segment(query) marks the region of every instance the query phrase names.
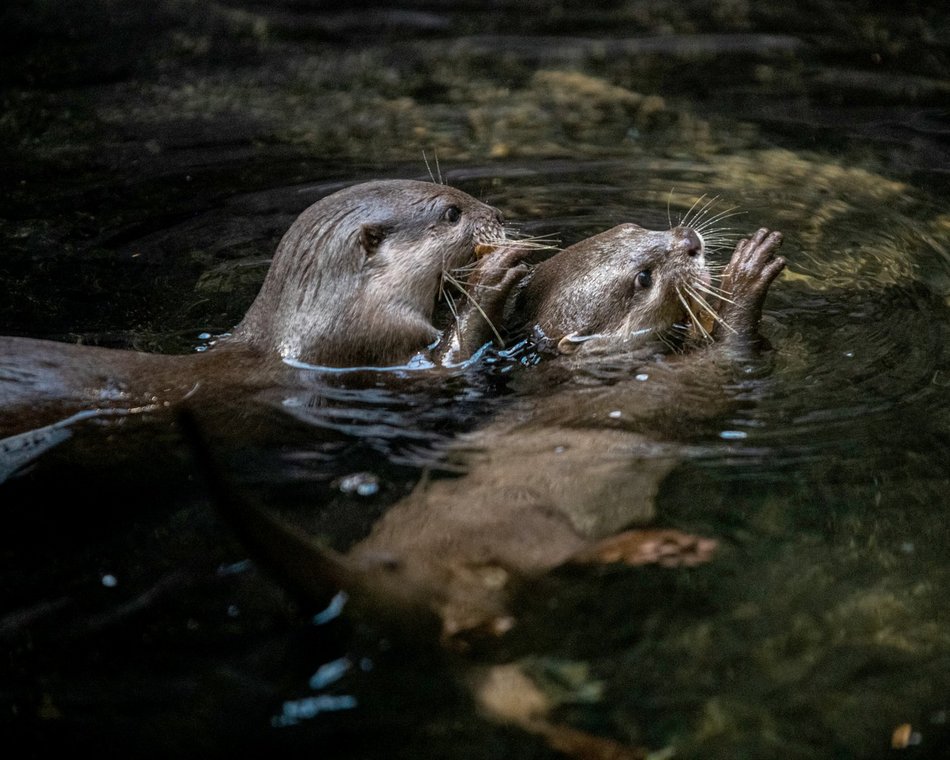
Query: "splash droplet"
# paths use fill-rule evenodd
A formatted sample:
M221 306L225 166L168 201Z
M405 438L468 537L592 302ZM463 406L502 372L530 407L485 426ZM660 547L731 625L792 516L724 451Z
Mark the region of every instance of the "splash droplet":
M742 440L747 438L748 434L744 431L730 430L724 430L719 433L719 437L724 440Z

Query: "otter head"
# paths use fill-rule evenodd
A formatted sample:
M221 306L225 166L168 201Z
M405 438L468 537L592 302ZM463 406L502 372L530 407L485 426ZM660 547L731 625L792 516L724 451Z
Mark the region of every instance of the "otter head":
M703 239L695 230L679 226L667 231L651 231L634 224L623 224L567 248L539 265L519 297L519 314L527 325L533 325L557 346L558 353L574 353L633 348L664 337L675 325L698 323L697 303L702 301L710 280L705 260Z
M355 185L328 196L303 211L281 240L259 295L235 331L233 340L278 353L282 358L337 366L397 363L424 349L439 336L431 321L445 273L472 263L476 246L504 240L501 212L452 187L419 181L389 180Z

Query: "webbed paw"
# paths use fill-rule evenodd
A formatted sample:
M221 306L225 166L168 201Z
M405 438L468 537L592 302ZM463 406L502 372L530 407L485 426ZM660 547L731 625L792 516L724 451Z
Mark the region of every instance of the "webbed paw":
M465 282L464 301L460 302L455 323L447 332L437 349L442 363L447 364L466 360L486 343L493 340L500 345L502 341L500 327L503 320L505 307L514 289L524 278L530 270L522 261L533 249L509 242L490 246L479 246L490 250L480 251L481 255Z
M763 306L769 287L785 267L785 259L775 254L782 243L782 233L761 228L750 238L740 240L724 272L721 287L725 294L719 310L720 319L713 333L716 338L726 338L732 335L743 337L756 337Z

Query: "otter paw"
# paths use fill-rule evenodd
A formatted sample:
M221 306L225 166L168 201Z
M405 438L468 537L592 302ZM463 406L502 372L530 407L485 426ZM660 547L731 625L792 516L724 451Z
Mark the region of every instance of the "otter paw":
M447 366L468 360L486 343L493 341L500 346L504 346L501 329L506 305L513 291L529 272L528 267L520 261L530 253L530 249L513 245L498 245L482 255L463 283L465 299L456 313L454 326L447 331L434 352L440 364Z
M740 240L723 275L721 287L725 294L719 313L722 321L729 332L740 335L754 334L761 317L762 309L769 287L786 265L785 259L775 254L782 243L782 233L761 228L750 238Z
M506 286L511 286L527 273L527 267L520 262L531 253L532 249L527 247L520 247L515 244L505 243L493 247L478 259L468 281L472 291L477 291L481 289L496 289ZM511 278L511 273L516 271L520 272L520 276L516 278Z
M626 531L595 543L574 557L574 563L622 563L635 566L653 564L663 567L691 567L710 561L718 545L717 540L684 533L673 529L643 529Z

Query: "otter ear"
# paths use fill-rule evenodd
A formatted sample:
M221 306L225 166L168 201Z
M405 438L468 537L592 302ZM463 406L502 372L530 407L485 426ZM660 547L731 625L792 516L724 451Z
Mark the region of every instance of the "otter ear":
M366 255L371 256L375 254L385 238L390 231L388 227L382 224L365 224L361 226L360 237L360 243Z

